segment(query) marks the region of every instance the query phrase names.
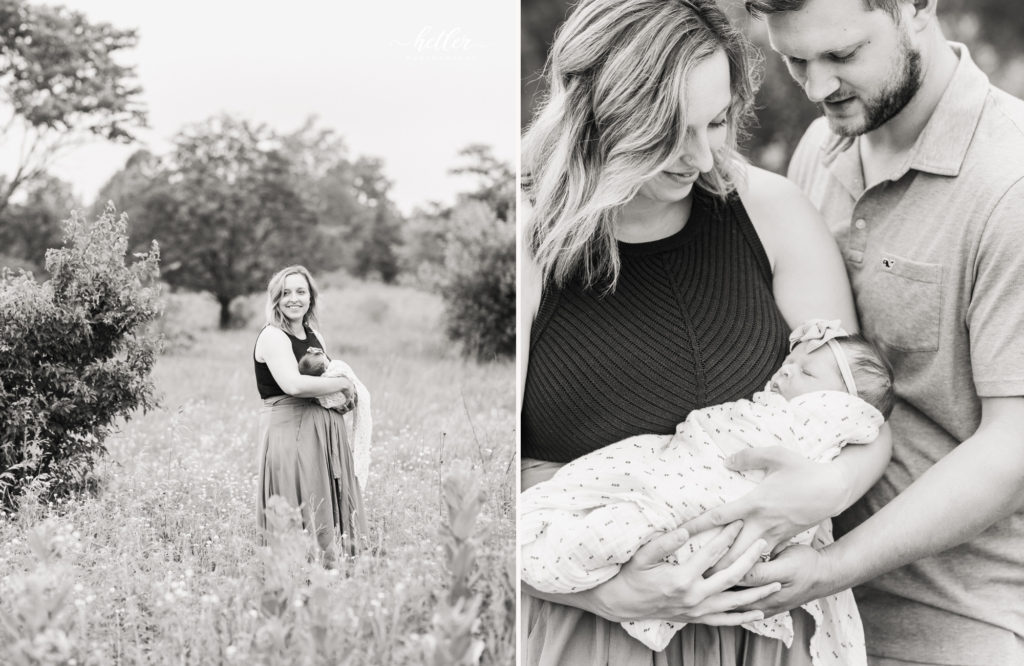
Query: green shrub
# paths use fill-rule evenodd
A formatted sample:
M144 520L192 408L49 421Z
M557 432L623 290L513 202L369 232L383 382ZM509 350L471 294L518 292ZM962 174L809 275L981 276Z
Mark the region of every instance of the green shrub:
M127 216L117 218L111 206L93 223L75 214L64 224L64 247L46 252L46 268L52 279L41 284L24 272L15 275L5 270L0 277L0 505L11 508L24 488L35 484L47 498L86 489L92 481L91 469L105 450L103 442L117 416L128 417L132 409L154 407L153 387L149 378L158 344L156 340L141 334L142 327L157 317L159 308L158 252L155 246L130 267L125 261Z
M514 223L500 219L489 205L480 201L465 199L453 209L445 257L445 275L442 281L442 293L446 306L446 330L450 338L462 342L464 352L481 360L504 356L513 357L515 353L515 244Z

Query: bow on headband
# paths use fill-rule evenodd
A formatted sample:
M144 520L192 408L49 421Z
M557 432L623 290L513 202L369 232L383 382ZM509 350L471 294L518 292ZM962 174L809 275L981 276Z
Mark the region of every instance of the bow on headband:
M799 343L808 342L808 354L825 345L830 348L835 358L848 392L854 396L858 396L856 385L849 363L841 346L834 338L850 335L841 326L841 320L832 320L814 319L806 322L793 331L789 337L789 348L791 352Z

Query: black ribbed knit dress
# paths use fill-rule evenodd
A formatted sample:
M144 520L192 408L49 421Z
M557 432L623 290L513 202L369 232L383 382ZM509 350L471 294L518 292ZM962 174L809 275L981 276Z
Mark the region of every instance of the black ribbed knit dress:
M762 388L785 357L789 328L774 302L770 264L751 221L736 194L723 202L695 188L690 217L682 230L666 238L646 243L620 243L621 271L614 293L604 295L575 286L545 289L532 330L521 421L523 458L565 463L615 441L643 433L670 434L692 409L750 397ZM610 664L618 666L786 663L779 650L782 643L738 629L689 625L679 632L664 652L655 653L627 635L620 625L570 607L523 596L525 666L560 666Z

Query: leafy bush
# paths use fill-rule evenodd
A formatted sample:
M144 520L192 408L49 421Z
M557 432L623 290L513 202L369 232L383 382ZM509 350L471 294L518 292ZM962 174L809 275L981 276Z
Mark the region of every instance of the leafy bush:
M497 217L491 206L481 201L465 199L453 209L445 258L445 276L442 283L442 295L446 304L447 318L446 329L450 339L462 341L464 352L481 360L502 356L515 356L515 248L514 223Z
M92 224L74 213L64 224L64 247L46 252L46 269L53 278L41 284L24 272L15 275L5 270L0 278L0 505L13 508L20 493L30 485L39 486L48 497L60 496L89 487L94 462L105 452L103 442L117 416L128 416L136 407L154 407L153 386L149 378L158 342L136 332L159 314L159 257L156 245L131 266L125 264L127 217L117 218L111 206Z

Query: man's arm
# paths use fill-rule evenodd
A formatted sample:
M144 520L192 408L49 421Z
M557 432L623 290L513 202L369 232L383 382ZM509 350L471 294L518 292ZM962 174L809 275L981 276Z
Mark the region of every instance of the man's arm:
M938 462L873 516L835 543L818 552L806 547L791 547L772 562L758 564L743 578L744 585L762 585L772 581L782 582L783 589L751 607L771 615L864 582L884 573L922 558L934 555L971 539L995 523L1024 508L1024 397L983 398L981 424L976 432Z

